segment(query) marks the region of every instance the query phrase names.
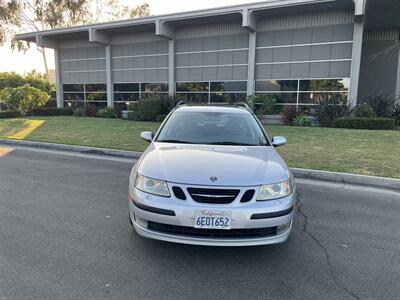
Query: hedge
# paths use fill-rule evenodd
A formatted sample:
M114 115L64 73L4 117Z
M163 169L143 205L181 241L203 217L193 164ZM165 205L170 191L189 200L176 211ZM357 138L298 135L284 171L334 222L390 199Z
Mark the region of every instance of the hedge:
M334 127L339 128L359 129L380 130L390 130L394 129L395 125L395 120L391 118L367 118L347 117L339 118L335 121Z
M39 109L35 109L30 112L29 115L34 116L69 116L73 114L73 113L72 109L68 108L43 108Z
M17 118L21 116L20 112L18 111L0 111L0 119L9 118Z

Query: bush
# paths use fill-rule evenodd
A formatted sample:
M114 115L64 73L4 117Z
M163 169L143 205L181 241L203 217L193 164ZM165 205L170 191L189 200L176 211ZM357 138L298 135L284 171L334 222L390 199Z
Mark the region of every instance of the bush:
M96 117L97 115L98 110L96 106L92 104L87 104L85 108L85 112L86 116L91 117Z
M355 109L354 116L358 118L376 118L377 116L369 104L365 102L364 102L361 104L357 105Z
M45 76L33 71L23 76L18 74L14 72L8 72L0 73L0 91L6 88L15 88L23 86L27 84L44 92L50 95L51 92L55 90L55 86L43 77Z
M340 96L335 97L333 96L329 98L320 99L316 107L315 112L319 120L321 126L326 127L334 127L335 121L339 118L346 117L350 114L347 104L347 100Z
M0 98L7 107L15 110L19 110L23 115L28 113L34 110L42 107L46 105L49 100L49 95L43 91L26 84L26 85L20 87L14 88L7 88L3 89L0 93Z
M399 125L400 125L400 102L396 102L398 103L395 103L392 115L396 121L396 124Z
M295 106L284 106L283 110L282 111L282 122L287 125L291 125L294 119L298 116L297 107Z
M30 112L29 115L34 116L69 116L73 114L73 112L71 108L41 108L39 109L35 109Z
M139 102L130 102L127 106L126 110L127 109L129 111L138 111Z
M306 116L300 115L296 117L295 117L293 121L292 120L292 125L295 126L306 127L311 125L311 124L310 120L305 117Z
M73 116L76 117L86 117L86 115L85 111L81 108L80 109L79 107L75 109L73 113Z
M268 114L270 115L277 114L281 111L277 105L277 98L273 95L258 95L260 96L255 96L251 99L256 105L261 106L257 109L256 114L259 115L264 115Z
M139 113L136 111L129 111L127 117L128 120L134 121L138 121L140 120L139 117Z
M366 118L346 117L338 118L335 122L335 127L340 128L359 129L382 130L390 130L394 129L395 125L395 120L391 118Z
M139 120L142 121L155 121L158 116L164 113L164 108L161 99L157 98L149 98L149 99L139 102L138 107Z
M162 115L157 116L156 121L157 122L163 122L167 116L166 114L160 114Z
M0 119L9 118L16 118L21 116L20 112L18 111L0 111Z
M382 90L379 90L374 94L370 96L365 99L365 102L368 103L378 118L379 117L390 117L392 114L393 106L395 103L397 99L389 96L388 94L384 94Z
M108 108L100 109L97 113L97 117L104 118L115 118L117 117L115 112L114 109L107 107Z

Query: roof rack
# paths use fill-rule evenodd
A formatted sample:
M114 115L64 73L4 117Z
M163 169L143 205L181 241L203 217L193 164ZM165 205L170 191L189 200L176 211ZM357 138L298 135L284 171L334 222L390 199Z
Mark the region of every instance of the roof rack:
M176 108L183 105L187 105L187 102L183 101L185 100L181 100L176 104L175 108L176 106Z
M247 103L243 102L239 102L231 104L232 103L224 103L226 102L221 103L217 102L213 103L187 103L186 101L182 100L180 101L179 101L175 107L176 108L177 108L184 105L203 106L234 106L246 108L248 110L253 113L253 110Z

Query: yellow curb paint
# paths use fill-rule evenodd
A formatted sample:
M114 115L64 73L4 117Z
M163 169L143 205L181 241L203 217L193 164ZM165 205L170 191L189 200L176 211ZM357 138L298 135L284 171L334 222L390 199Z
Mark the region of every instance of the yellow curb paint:
M46 121L40 120L28 120L23 124L27 126L26 127L20 131L13 135L9 136L6 137L8 138L20 140L22 140L25 138L31 133L43 124Z
M0 157L2 157L14 151L16 149L12 148L4 147L0 147Z

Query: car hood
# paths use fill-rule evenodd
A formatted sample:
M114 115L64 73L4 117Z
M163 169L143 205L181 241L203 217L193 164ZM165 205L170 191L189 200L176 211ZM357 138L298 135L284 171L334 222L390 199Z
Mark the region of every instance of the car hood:
M264 146L256 147L228 146L189 145L161 143L156 142L151 144L144 154L139 162L138 168L138 172L144 176L176 183L197 185L222 186L252 186L283 181L289 178L289 174L285 164L273 147ZM212 177L218 178L214 183L210 178Z

